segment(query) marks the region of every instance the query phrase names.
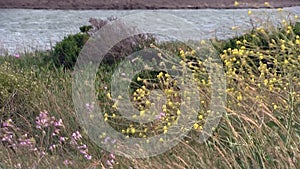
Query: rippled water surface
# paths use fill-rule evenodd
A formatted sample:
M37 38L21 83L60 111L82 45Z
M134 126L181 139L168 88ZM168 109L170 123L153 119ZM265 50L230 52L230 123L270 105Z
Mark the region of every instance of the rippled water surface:
M80 26L89 24L88 21L90 17L99 18L104 18L112 16L116 16L119 18L126 15L139 13L143 14L145 10L83 10L79 11L71 10L41 10L19 9L0 9L0 54L9 53L11 54L40 49L44 50L49 49L58 41L68 34L79 32L79 28ZM238 32L230 30L234 26L239 27L238 34L250 28L251 28L250 19L247 13L248 9L230 9L224 10L203 9L199 10L162 10L150 11L156 13L164 13L171 14L184 19L189 22L193 22L195 26L205 33L205 37L200 37L198 39L215 37L220 38L227 38L235 35ZM259 20L268 17L274 20L280 20L284 17L286 17L288 12L291 12L300 15L300 7L292 7L290 8L285 8L283 12L279 14L278 10L264 9L258 9L252 10L253 15L251 16L253 20ZM169 21L173 23L175 28L179 21L173 20ZM161 25L157 25L158 29Z

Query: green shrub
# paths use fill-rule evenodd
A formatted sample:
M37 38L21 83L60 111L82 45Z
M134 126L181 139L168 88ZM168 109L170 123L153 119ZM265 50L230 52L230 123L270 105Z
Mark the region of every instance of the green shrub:
M58 42L54 48L53 59L54 64L58 67L63 67L69 69L71 69L75 64L78 56L82 48L89 37L89 35L85 33L78 33L76 34L67 36L60 42Z
M83 26L82 26L79 28L82 33L87 33L94 27L91 25L85 25Z
M300 22L296 22L293 28L293 30L296 35L300 35Z

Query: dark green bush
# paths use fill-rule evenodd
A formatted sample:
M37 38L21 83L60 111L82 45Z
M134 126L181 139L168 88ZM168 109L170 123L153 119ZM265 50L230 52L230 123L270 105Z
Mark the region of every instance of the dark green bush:
M81 50L85 43L89 38L89 35L85 33L78 33L76 34L67 36L60 42L58 42L54 48L53 59L55 66L59 67L63 67L67 69L69 69L73 68L76 62L78 56Z
M293 30L296 35L300 35L300 22L296 22L294 26Z
M94 27L91 25L85 25L80 27L80 31L83 33L87 33Z

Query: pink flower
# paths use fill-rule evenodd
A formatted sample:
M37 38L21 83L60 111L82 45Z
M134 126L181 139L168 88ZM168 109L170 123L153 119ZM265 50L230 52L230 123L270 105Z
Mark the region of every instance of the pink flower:
M59 127L63 126L62 118L61 120L60 118L59 121L55 121L54 124L55 127Z
M82 137L80 133L78 132L80 131L75 131L77 132L72 133L72 140L73 138L76 142L76 140L80 140Z
M166 115L164 114L166 113L162 112L157 116L157 119L160 119Z
M49 125L50 122L51 124L50 118L48 116L48 112L46 111L44 112L40 112L39 116L36 117L36 128L41 129L43 127L48 127Z
M92 158L92 156L87 154L84 155L87 160L91 160Z
M106 163L108 166L112 166L113 164L108 160L107 159Z
M21 56L19 54L15 54L15 57L18 58Z
M70 164L69 163L69 160L66 159L66 161L65 159L63 163L66 165Z
M63 142L67 139L65 137L61 137L58 139L62 142Z

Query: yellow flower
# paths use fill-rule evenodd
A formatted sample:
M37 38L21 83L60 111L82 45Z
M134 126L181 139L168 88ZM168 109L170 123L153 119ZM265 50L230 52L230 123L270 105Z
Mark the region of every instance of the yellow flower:
M110 93L107 93L107 97L110 99L112 99Z
M203 118L203 115L199 115L198 118L200 120L204 119Z
M280 39L281 44L282 43L286 43L287 42L283 39Z
M163 76L163 72L160 72L157 76L157 78L162 78Z
M234 55L238 55L239 53L237 49L233 49L232 54Z
M141 88L145 91L146 90L147 90L146 86L143 85Z
M199 124L195 123L193 126L194 129L197 130L199 126Z
M144 116L145 115L145 111L143 110L141 111L140 112L140 116Z
M137 81L142 81L143 79L139 77L137 77Z
M90 119L94 119L94 114L90 114Z
M148 100L145 102L146 106L150 106L151 104L152 103Z
M268 79L265 79L264 81L264 85L267 86L268 84Z
M197 52L194 50L193 50L191 51L191 55L193 55Z
M264 59L264 57L262 53L259 54L259 58L260 60Z
M133 135L136 131L135 128L131 128L131 132Z
M166 95L170 95L173 94L173 90L171 89L165 89L165 93Z
M112 107L112 108L117 109L117 101Z
M166 78L169 78L170 76L167 72L165 75Z
M168 106L172 107L173 105L173 104L170 100L168 103Z
M106 112L104 115L104 121L107 121L108 119L108 114Z
M238 97L237 95L237 100L241 101L243 99L241 93L239 93Z
M275 111L278 107L275 103L273 106L273 107Z
M185 56L185 54L183 50L180 50L180 56L184 58Z

